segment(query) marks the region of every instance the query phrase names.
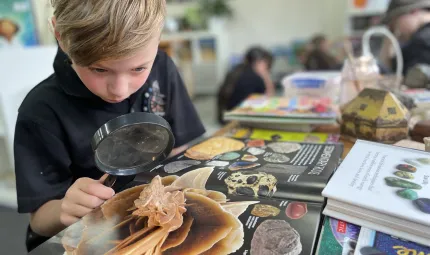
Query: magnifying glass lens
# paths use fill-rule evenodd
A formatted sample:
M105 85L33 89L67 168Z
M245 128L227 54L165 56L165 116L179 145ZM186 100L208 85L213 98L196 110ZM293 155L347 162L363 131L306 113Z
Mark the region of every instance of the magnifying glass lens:
M115 131L103 140L98 146L95 152L97 158L103 165L120 170L125 169L138 167L152 162L166 150L166 148L169 144L169 134L165 127L148 123L143 123L141 124L129 125Z

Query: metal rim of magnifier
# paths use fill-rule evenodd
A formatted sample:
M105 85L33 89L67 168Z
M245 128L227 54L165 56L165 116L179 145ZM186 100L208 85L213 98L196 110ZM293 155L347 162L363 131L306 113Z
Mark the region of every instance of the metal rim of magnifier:
M159 162L167 158L172 150L174 145L174 137L169 124L166 120L156 114L139 112L135 112L133 113L125 114L109 121L98 129L94 135L91 143L97 168L108 174L116 176L125 176L132 175L151 170L159 164ZM104 140L114 134L115 132L127 127L133 126L134 125L155 125L164 128L167 132L167 145L161 153L156 156L153 160L141 165L127 168L115 168L102 163L97 156L97 148Z

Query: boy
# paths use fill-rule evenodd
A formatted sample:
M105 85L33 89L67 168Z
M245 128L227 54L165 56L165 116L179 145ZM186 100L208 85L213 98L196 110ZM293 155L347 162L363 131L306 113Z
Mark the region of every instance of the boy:
M203 134L204 129L192 104L173 61L164 53L157 50L165 16L165 0L139 0L117 1L95 0L51 0L54 9L53 27L60 49L54 62L55 73L37 86L30 92L20 107L16 126L15 145L15 164L17 180L18 209L19 213L31 213L30 231L42 236L50 237L75 222L114 195L115 191L102 185L101 172L96 168L90 143L95 131L106 122L118 116L134 111L152 112L162 116L170 123L175 137L177 147L174 153L181 151L187 143ZM130 181L129 177L119 181L124 184ZM27 237L32 239L33 233Z
M396 36L402 46L402 52L404 60L404 65L403 74L407 75L410 70L420 64L425 64L430 65L430 0L392 0L382 20L383 24L387 25ZM384 43L381 53L381 58L385 66L393 69L390 45L388 38Z

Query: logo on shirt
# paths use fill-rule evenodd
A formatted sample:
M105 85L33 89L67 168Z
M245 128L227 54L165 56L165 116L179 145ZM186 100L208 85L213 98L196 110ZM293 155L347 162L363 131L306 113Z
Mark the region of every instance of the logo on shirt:
M144 103L144 109L142 109L146 112L151 112L160 116L164 116L165 114L165 95L161 93L158 81L154 81L147 91L144 95L145 98Z

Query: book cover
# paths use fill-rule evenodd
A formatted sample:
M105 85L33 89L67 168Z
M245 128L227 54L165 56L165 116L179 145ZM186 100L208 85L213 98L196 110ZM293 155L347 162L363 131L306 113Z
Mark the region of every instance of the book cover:
M354 255L380 254L383 255L396 255L400 254L409 255L430 255L430 247L428 247L396 237L379 232L363 227L360 232L359 239L358 237L357 247Z
M430 226L430 154L421 151L393 146L358 140L338 169L323 192L323 196L327 197L331 199L380 213L388 215L424 226Z
M206 166L214 167L216 169L209 178L207 185L208 189L216 190L231 195L241 195L253 197L274 197L284 199L317 202L324 203L324 198L320 195L338 165L344 148L341 144L325 144L305 143L275 142L262 140L246 139L242 140L223 137L216 137L205 141L191 148L185 153L162 163L150 171L140 174L137 178L143 181L152 179L156 175L164 176L170 174L181 175L192 170ZM207 150L216 148L226 152L208 156L204 154ZM226 149L233 145L237 147Z
M31 0L2 0L0 7L0 49L3 48L18 47L33 46L38 44L37 33L35 25L35 18L33 14Z
M318 249L316 255L350 255L354 254L360 232L361 227L344 221L339 220L329 217L325 217L324 224L320 237Z
M235 129L227 135L234 138L243 139L259 139L276 142L277 141L299 142L320 143L338 143L340 136L339 134L315 133L293 132L282 131L276 130L272 130L253 128L246 128L242 128Z
M333 101L329 98L322 98L300 97L291 98L281 97L269 97L262 95L252 95L244 101L239 107L225 114L226 119L235 116L262 117L291 118L298 119L302 118L315 119L334 119L337 117L337 113L333 108Z
M426 89L408 89L410 90L403 91L403 93L411 98L417 106L428 106L430 103L430 92Z

